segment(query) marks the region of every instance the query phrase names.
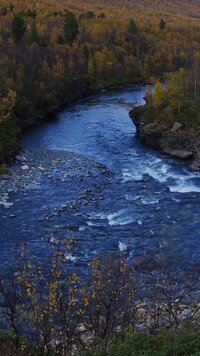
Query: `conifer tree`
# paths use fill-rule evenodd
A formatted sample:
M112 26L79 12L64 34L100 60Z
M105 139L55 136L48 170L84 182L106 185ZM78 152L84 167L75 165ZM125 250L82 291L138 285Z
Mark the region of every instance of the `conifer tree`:
M67 12L67 14L66 14L63 28L63 32L65 39L68 44L72 45L73 42L76 38L79 32L78 24L74 14L73 12Z
M165 27L166 23L162 18L160 21L159 27L162 31Z
M12 21L11 28L11 32L12 36L15 41L21 41L24 35L26 30L26 26L23 19L20 15L15 15Z
M131 19L128 26L128 32L132 34L134 34L138 33L138 28L134 20L132 19Z

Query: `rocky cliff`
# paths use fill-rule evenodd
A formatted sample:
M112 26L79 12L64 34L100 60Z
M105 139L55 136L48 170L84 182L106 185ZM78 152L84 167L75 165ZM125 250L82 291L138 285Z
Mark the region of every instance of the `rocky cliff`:
M161 151L173 157L180 159L188 159L190 169L194 171L200 171L200 129L195 131L192 135L185 129L183 124L176 122L169 128L162 125L156 122L151 123L147 124L144 119L145 113L145 106L140 106L133 109L128 113L133 123L136 127L137 133L144 143Z

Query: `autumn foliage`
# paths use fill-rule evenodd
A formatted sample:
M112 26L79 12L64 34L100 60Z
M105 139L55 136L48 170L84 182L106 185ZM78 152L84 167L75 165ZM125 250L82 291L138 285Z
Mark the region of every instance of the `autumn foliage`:
M167 72L177 71L181 67L192 67L194 55L199 51L200 36L198 16L199 12L197 1L188 2L184 1L164 1L156 3L149 1L86 1L41 1L6 1L0 0L0 86L1 100L5 100L10 94L15 100L15 105L11 102L11 111L17 118L17 127L23 127L35 121L36 117L40 116L64 103L69 103L71 99L88 92L88 88L93 90L106 87L126 83L145 82L154 82L155 78L161 77ZM1 124L5 119L4 109L1 109ZM6 130L0 126L0 136ZM160 26L161 20L166 24Z
M114 259L108 256L93 260L85 272L85 276L71 268L68 257L76 242L72 234L62 241L58 241L54 236L41 242L41 248L46 257L32 256L24 245L7 252L9 261L0 269L0 297L1 307L0 314L1 318L0 327L8 330L12 335L9 339L10 354L15 355L31 354L36 355L62 355L86 352L94 348L99 349L105 356L109 347L120 341L123 342L140 330L156 335L162 327L166 327L176 336L180 327L187 324L189 329L194 331L198 328L199 312L198 297L199 271L174 271L164 259L161 270L151 271L134 269L134 261L128 261L123 257ZM184 272L184 279L187 275L187 283L181 284ZM30 354L30 348L35 351Z

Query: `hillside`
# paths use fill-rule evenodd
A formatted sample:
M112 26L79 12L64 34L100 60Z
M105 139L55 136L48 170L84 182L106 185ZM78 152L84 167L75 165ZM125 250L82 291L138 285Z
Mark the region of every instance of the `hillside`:
M163 18L170 24L176 26L174 27L181 26L185 27L193 25L199 27L200 25L199 21L200 17L200 5L198 0L159 0L155 1L151 0L103 0L99 1L87 0L88 1L78 0L75 6L73 1L65 1L64 4L67 4L73 8L81 9L90 8L102 9L107 12L108 11L109 13L112 6L112 14L114 14L121 17L134 16L134 18L139 19L143 21L143 23L156 23L159 18Z
M44 118L46 114L59 107L68 104L74 99L100 89L118 85L146 82L154 83L157 78L163 78L166 72L176 72L180 67L189 68L193 66L194 54L199 52L200 34L200 8L197 0L189 1L158 1L154 2L149 0L119 1L88 1L79 0L75 2L71 0L62 1L48 0L30 2L19 0L8 1L0 0L0 49L2 55L0 61L0 162L2 162L19 147L16 138L19 133L20 129L34 123L39 118Z

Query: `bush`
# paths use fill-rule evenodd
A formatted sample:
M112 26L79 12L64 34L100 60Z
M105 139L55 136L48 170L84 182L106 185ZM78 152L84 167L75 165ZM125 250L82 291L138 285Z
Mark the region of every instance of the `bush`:
M156 355L168 356L173 355L191 355L195 356L200 355L200 331L194 332L189 332L184 330L180 330L175 336L167 330L161 330L158 335L151 335L143 333L137 333L131 336L123 342L114 344L110 346L110 350L108 351L108 355L113 356L138 356L143 355L147 356Z

